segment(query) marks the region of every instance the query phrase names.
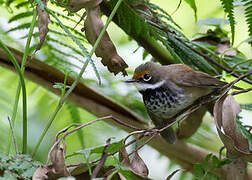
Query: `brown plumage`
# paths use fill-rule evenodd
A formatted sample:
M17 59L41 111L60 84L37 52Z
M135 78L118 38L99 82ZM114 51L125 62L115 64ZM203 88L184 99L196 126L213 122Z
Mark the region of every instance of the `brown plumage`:
M198 99L202 97L207 95L217 89L222 87L227 84L219 80L218 79L200 71L196 71L189 67L183 64L175 64L164 66L159 65L152 62L148 62L143 64L136 68L132 79L131 79L126 82L134 82L137 88L142 95L144 103L147 109L149 115L156 127L160 128L165 126L175 120L175 116L182 111L194 103ZM174 143L176 140L176 135L172 128L168 128L168 129L160 134L170 143Z

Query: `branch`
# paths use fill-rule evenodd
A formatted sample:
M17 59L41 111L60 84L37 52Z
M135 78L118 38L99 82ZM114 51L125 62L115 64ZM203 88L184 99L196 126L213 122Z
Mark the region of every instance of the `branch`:
M141 117L137 115L124 106L120 105L112 100L95 91L84 84L83 83L79 83L69 97L69 101L97 116L100 117L111 115L116 118L119 119L125 123L138 128L143 129L149 128L147 122ZM193 164L197 162L203 163L206 155L213 152L211 152L191 144L179 141L173 145L166 143L166 141L159 136L157 136L148 144L161 153L177 163L184 168L192 172L193 168ZM36 59L33 59L26 68L25 77L30 80L42 86L48 90L60 96L61 92L57 89L53 88L53 84L56 82L64 82L65 74L57 69L42 62ZM8 57L2 49L0 49L0 65L13 71L15 71L13 66L11 62ZM119 124L114 121L108 121L107 123L111 124L120 128L130 133L133 130L130 128ZM12 48L10 48L17 60L21 63L22 53ZM250 178L252 179L252 169L248 168L248 173ZM73 79L69 77L67 83L68 85L72 83ZM220 171L214 173L220 176ZM227 172L225 169L223 171Z

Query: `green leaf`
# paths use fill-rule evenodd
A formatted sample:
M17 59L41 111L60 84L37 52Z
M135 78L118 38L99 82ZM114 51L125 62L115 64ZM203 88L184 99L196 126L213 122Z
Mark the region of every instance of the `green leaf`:
M227 24L229 24L229 21L225 19L221 18L208 18L204 19L201 19L196 22L196 24L210 25L217 26L221 26Z
M81 123L81 119L80 114L78 107L77 107L73 104L69 102L66 102L67 108L71 116L72 122L75 123ZM85 147L84 141L84 137L82 131L77 131L77 134L82 148L84 149Z
M205 161L204 166L207 171L209 168L209 162L213 155L211 152L210 154L209 154L205 157Z
M219 168L227 164L229 164L233 161L231 159L227 158L223 160L222 159L218 166L218 168Z
M244 6L246 7L245 10L245 17L248 28L249 35L252 36L252 1L244 0L242 0L242 2L246 2ZM251 41L250 44L252 45Z
M230 24L232 36L232 45L234 42L235 26L235 21L234 14L233 10L234 12L234 7L233 2L235 1L231 0L220 0L223 6L224 10L228 15L228 17ZM252 18L251 19L252 21Z
M95 147L92 148L89 148L82 150L77 151L72 154L69 155L65 158L69 158L69 157L82 154L89 155L96 153L97 154L102 154L104 150L105 145L101 146ZM111 143L108 148L108 153L110 153L114 152L119 151L119 149L123 146L124 146L123 140L122 140L118 142Z
M185 0L186 3L190 5L189 6L193 9L195 18L196 22L197 20L197 9L196 5L195 0Z
M213 170L215 168L218 168L220 163L222 162L215 156L212 157L212 161L213 165L212 163Z
M58 89L64 89L64 84L62 83L56 82L53 86L53 88ZM66 88L67 88L71 87L67 85Z
M119 171L118 172L122 174L127 180L140 180L145 179L133 173L132 171L123 169L119 169Z
M26 17L29 17L33 15L33 11L26 11L28 12L23 12L18 14L14 16L9 19L8 23L10 23L14 21L16 21L22 19Z
M204 175L204 170L202 164L198 163L197 163L193 165L193 168L196 178L200 178L199 179L203 177Z
M218 180L218 177L210 173L209 173L205 176L204 180Z
M252 135L246 128L246 126L245 128L240 120L242 117L238 115L236 117L236 123L237 129L241 134L242 132L242 134L248 141L249 146L249 150L252 151Z
M142 58L144 61L149 54L147 50L146 52L145 48L142 55Z
M252 104L240 104L241 108L247 110L252 111Z

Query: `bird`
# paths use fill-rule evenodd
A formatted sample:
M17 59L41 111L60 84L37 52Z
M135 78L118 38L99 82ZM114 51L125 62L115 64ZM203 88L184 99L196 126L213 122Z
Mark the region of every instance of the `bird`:
M178 64L162 65L154 63L150 61L140 65L135 70L132 78L125 81L128 83L134 83L137 89L141 94L148 114L154 125L158 128L162 128L166 126L176 120L175 116L190 106L196 101L203 97L208 95L218 89L226 85L227 83L220 80L203 72L195 70L188 66L184 64ZM168 143L173 144L177 141L177 136L174 130L170 127L160 133L161 135Z

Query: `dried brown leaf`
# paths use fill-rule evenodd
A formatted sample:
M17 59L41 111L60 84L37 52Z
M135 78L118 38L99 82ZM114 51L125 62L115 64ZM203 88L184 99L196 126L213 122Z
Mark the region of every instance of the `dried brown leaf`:
M41 46L42 46L47 34L49 31L48 25L50 22L50 18L48 13L40 8L38 4L37 6L38 20L38 27L40 35L40 42L37 48L36 47L36 51L40 50ZM46 5L47 4L47 0L43 0L42 2Z
M127 75L127 73L125 70L128 66L125 62L117 53L116 49L107 32L105 32L95 52L96 56L102 58L102 62L105 67L106 65L109 71L114 73L115 75L122 71L123 75ZM87 9L87 17L84 24L84 28L86 37L90 44L94 45L95 42L104 26L100 16L100 10L99 6L96 7L91 9Z
M125 146L123 146L119 151L119 160L123 165L129 169L135 174L142 177L147 178L148 174L148 169L146 165L142 159L139 155L138 153L137 146L136 147L136 149L134 153L134 158L133 156L132 161L130 161L129 156L129 155L126 150ZM138 140L138 137L136 140L136 144L137 144Z
M146 165L142 159L139 155L137 151L135 151L135 153L131 163L131 170L136 174L143 177L147 177L148 175L148 169Z
M48 179L47 173L48 173L47 169L45 167L41 166L42 167L37 168L33 175L32 180L44 180Z
M224 40L220 42L217 46L217 53L226 55L227 56L235 56L237 55L237 51L233 49L229 49L231 48L230 43L230 41L228 40Z
M127 152L125 146L123 146L119 151L119 160L125 167L130 168L131 165L128 153Z
M65 154L64 149L62 143L59 147L58 144L52 151L50 155L51 160L52 164L53 165L47 167L50 167L49 174L50 177L57 177L57 178L61 177L65 177L70 176L70 174L66 167L65 158Z
M76 12L82 9L83 8L93 8L98 6L102 1L103 0L69 0L67 6L68 9L72 12ZM58 2L63 2L60 0L58 0Z
M248 143L247 139L239 132L237 131L236 122L236 116L241 110L240 105L235 101L231 95L230 95L226 97L224 103L223 101L222 118L223 129L225 133L225 134L229 135L234 141L237 147L243 151L248 151L249 153Z
M252 154L249 150L248 141L243 137L241 133L237 131L236 124L236 115L240 112L240 108L239 104L235 101L231 95L227 95L222 96L216 103L214 107L214 117L218 133L227 150L230 157L240 157L245 160L251 162L252 162Z
M138 152L138 148L139 134L136 139L136 145L135 149L136 148L134 153L134 157L132 158L131 165L131 170L136 174L142 177L146 178L148 177L148 173L149 173L148 169L145 163L139 155Z

